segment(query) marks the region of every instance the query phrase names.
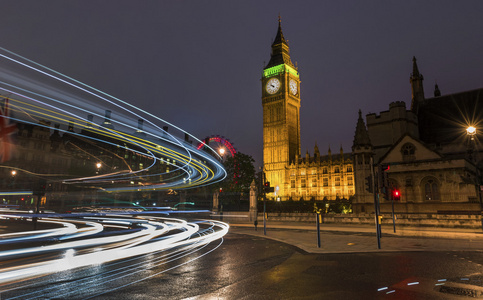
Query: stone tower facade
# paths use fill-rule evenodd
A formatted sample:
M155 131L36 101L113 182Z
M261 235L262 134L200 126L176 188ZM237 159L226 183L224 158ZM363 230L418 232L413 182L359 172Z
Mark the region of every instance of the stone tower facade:
M263 132L263 146L264 168L266 179L274 188L274 193L269 195L282 201L291 200L324 200L349 199L354 193L354 181L353 162L350 153L343 153L342 146L339 154L332 155L329 147L328 155L321 155L317 145L315 145L313 156L306 152L305 157L301 156L300 131L300 79L298 71L292 62L289 53L289 46L282 33L280 19L277 32L273 45L270 60L263 71L262 80Z
M270 61L263 70L262 79L263 133L263 148L264 170L266 174L266 178L275 189L276 195L285 194L284 188L287 183L285 171L286 167L300 156L300 80L298 71L292 62L289 53L289 46L282 33L281 22L279 18L278 30L274 41L271 47L272 48Z
M373 146L372 146L368 131L363 120L361 111L359 109L359 115L354 138L352 149L355 173L354 172L355 186L355 192L353 206L353 211L357 213L366 212L367 208L374 200L373 195L374 194L367 190L366 182L367 178L371 178L369 184L371 184L373 179L372 176L372 167L374 163L374 157Z

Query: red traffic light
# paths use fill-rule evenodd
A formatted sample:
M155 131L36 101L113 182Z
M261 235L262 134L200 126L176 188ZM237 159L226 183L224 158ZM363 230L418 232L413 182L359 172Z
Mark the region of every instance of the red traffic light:
M393 199L396 200L400 200L400 191L396 189L397 190L393 190Z

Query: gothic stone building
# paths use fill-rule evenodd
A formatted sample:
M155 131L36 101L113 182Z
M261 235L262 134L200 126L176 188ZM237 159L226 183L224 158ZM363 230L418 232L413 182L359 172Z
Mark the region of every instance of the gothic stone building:
M366 114L367 128L360 112L353 144L353 152L355 171L355 199L353 203L354 212L367 212L374 211L374 195L366 190L366 178L371 175L371 163L376 166L375 171L376 178L386 179L387 197L381 197L385 194L379 188L382 212L391 210L392 190L400 190L400 200L395 203L395 212L420 213L466 214L479 213L481 209L479 188L481 180L480 175L483 158L479 144L481 137L481 123L483 112L481 105L483 89L479 89L442 96L438 86L435 86L434 97L425 98L423 86L423 75L419 72L415 57L413 59L413 71L410 77L412 93L411 109L407 109L405 102L394 102L389 105L389 110L377 114ZM381 177L378 165L388 168ZM471 126L476 127L476 133L465 131Z
M307 151L305 157L301 158L300 133L300 107L301 103L300 90L300 79L297 67L293 65L289 52L289 46L282 32L280 20L276 36L273 43L270 61L263 70L262 80L263 132L263 150L264 170L267 179L276 191L269 196L280 198L280 200L289 200L310 199L321 200L325 198L331 200L349 198L354 194L354 175L352 158L350 153L343 153L342 147L339 154L333 155L329 149L328 155L321 156L316 144L314 148L314 155L310 156Z

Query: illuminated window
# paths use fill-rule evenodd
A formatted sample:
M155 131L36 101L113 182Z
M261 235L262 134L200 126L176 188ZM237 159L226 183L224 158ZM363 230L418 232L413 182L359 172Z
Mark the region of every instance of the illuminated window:
M353 170L352 171L352 166L348 166L347 168L347 172L352 172Z
M291 188L295 188L295 180L291 180Z
M323 178L323 186L327 187L328 185L328 178Z
M340 171L339 167L335 167L334 169L334 173L339 173Z
M352 177L347 177L347 183L350 187L351 186L353 185L353 181Z
M301 186L302 188L306 188L306 181L307 180L303 179L301 181Z
M340 186L340 177L336 177L335 180L335 186Z
M312 187L317 187L317 179L315 178L313 179L312 180Z
M327 169L325 166L323 169L323 174L327 174L328 172L327 173Z

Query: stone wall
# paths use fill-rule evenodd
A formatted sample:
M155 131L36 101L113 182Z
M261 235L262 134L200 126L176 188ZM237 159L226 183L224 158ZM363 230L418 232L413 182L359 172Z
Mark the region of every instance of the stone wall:
M477 229L482 227L480 215L422 214L396 214L396 226L416 226L435 227L458 228L472 228ZM343 224L366 225L374 225L374 214L327 214L323 216L323 223L328 224ZM315 213L268 213L268 222L283 222L306 223L315 223ZM242 212L236 213L230 212L230 215L223 216L224 222L237 223L248 223L250 220L248 212ZM391 213L383 213L382 224L392 225L392 217ZM263 214L258 213L258 221L263 220Z

